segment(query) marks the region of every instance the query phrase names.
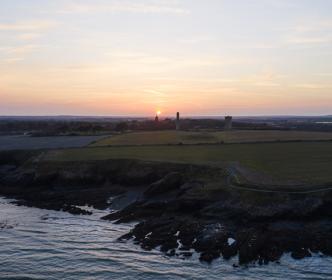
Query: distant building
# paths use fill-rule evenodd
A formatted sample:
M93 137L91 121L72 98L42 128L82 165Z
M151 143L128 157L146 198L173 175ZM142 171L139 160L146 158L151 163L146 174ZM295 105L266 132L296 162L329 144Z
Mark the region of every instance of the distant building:
M225 124L224 129L227 130L231 130L232 128L232 116L226 116L225 119Z
M176 117L176 130L180 130L180 114L181 113L177 112Z

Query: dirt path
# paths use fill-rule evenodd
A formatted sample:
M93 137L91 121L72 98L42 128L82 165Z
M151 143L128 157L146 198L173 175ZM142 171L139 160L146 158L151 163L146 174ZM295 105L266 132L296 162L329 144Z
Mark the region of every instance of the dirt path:
M266 193L293 194L306 194L324 192L328 191L332 191L332 186L326 187L313 186L297 185L291 185L287 186L287 185L282 186L282 188L291 188L289 187L298 188L302 188L303 190L292 190L286 189L282 190L267 189L272 187L268 185L266 185L266 189L262 189L264 188L263 184L262 186L258 186L253 183L249 183L246 185L241 185L241 183L234 183L234 181L240 181L239 176L243 176L240 171L235 167L231 166L226 168L229 175L228 174L227 182L229 187L234 189L250 191ZM275 185L277 186L272 186L277 188L279 186ZM304 190L305 187L308 190Z

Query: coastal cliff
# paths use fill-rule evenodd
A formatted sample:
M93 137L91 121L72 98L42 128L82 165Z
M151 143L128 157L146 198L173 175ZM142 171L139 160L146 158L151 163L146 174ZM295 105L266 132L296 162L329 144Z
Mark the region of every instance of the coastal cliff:
M13 153L2 158L0 166L0 195L16 199L16 204L42 208L67 211L73 214L92 214L80 207L86 205L101 209L111 207L116 202L109 197L124 197L129 193L134 193L131 199L103 218L118 223L139 222L131 231L120 240L132 240L148 251L158 246L166 255L188 257L195 251L199 252L201 261L209 262L219 257L227 259L239 254L239 264L246 264L251 262L266 263L279 260L283 253L288 252L295 258L309 257L313 253L332 255L332 193L326 185L321 191L295 191L290 188L279 192L270 188L252 189L247 184L241 188L240 182L234 183L234 175L226 168L198 165L133 160L127 159L91 161L42 161L37 154L19 155Z

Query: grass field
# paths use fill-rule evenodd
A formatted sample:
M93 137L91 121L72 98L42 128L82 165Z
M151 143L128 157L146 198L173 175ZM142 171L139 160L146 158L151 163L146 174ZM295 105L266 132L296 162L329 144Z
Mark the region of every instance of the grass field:
M321 183L332 182L332 142L300 142L298 143L271 143L249 144L209 145L192 146L188 145L158 146L97 147L51 151L45 156L44 160L69 161L98 160L115 159L121 158L160 161L179 162L197 164L204 164L222 166L229 162L238 163L243 166L256 171L268 174L279 181L291 180L300 181L306 183Z
M241 130L237 131L204 132L168 131L146 132L139 132L123 134L100 140L90 146L107 146L112 145L116 146L123 145L150 145L173 144L183 143L184 144L201 144L199 143L207 144L224 142L225 143L237 143L260 142L290 141L301 140L305 141L324 140L332 140L332 133L316 132L286 131L268 131Z

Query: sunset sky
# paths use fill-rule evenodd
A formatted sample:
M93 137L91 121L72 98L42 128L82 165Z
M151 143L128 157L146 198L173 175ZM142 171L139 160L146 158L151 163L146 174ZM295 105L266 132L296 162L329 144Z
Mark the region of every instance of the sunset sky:
M179 110L185 115L290 115L332 114L332 1L328 0L0 0L0 115L121 115L142 116L154 114L158 109L165 115L172 115Z

